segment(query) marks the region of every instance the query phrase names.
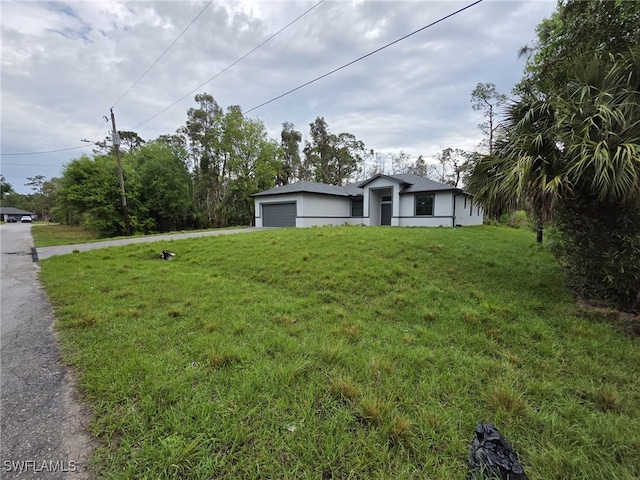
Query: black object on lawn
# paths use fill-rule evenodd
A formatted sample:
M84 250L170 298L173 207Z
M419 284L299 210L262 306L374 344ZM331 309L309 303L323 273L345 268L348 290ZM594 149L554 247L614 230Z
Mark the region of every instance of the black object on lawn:
M527 477L515 451L508 440L491 424L477 423L475 437L471 445L468 460L469 473L466 480L527 480Z
M176 255L175 253L165 250L164 249L161 253L161 258L165 260L169 260Z

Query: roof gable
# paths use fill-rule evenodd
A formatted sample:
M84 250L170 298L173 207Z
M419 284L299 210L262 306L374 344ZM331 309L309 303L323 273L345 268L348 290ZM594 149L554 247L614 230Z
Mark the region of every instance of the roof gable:
M461 189L423 177L414 174L407 173L403 174L393 174L395 175L378 174L358 184L358 187L364 188L366 185L379 178L384 178L398 183L401 187L400 194L430 191L447 191L454 190L461 191Z
M462 190L451 185L441 183L418 175L408 173L404 174L393 175L392 177L407 185L399 193L410 193L430 191L449 191L453 190L458 191L462 191Z

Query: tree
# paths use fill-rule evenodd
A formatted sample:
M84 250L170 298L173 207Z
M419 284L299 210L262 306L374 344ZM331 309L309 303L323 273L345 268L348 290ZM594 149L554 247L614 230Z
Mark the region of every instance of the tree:
M121 141L120 148L123 153L135 153L140 147L146 143L136 132L130 131L118 131L119 136Z
M183 136L190 161L190 167L194 177L194 185L193 192L196 209L199 213L199 223L201 227L222 226L216 216L216 208L221 198L221 182L226 170L226 158L221 148L224 111L210 94L197 94L194 98L199 108L190 108L187 113L187 123L177 131Z
M37 175L33 177L27 177L28 182L24 185L30 187L35 193L30 195L31 205L31 209L43 219L50 219L50 214L55 202L56 184L54 180L47 180L45 176L41 175Z
M269 139L264 124L260 121L244 117L239 107L233 106L228 109L223 121L223 139L222 148L228 158L227 165L227 177L223 179L223 194L217 212L225 225L248 225L252 223L254 218L254 202L251 195L261 190L273 188L277 174L281 169L281 164L279 158L279 145L274 141Z
M42 190L42 187L46 179L46 177L42 175L37 175L33 177L27 177L28 182L24 184L26 185L24 186L28 186L37 193L40 194Z
M521 94L529 94L541 99L553 92L560 93L572 77L573 59L577 56L587 56L595 54L623 53L640 44L640 6L639 2L617 0L613 1L603 0L582 1L578 0L559 0L557 9L549 18L544 20L537 26L537 41L532 47L525 46L520 53L528 56L524 77L515 89Z
M139 148L134 157L139 179L139 185L137 202L140 206L137 215L143 229L147 232L166 232L191 227L190 215L193 211L193 205L191 193L191 178L184 160L186 156L182 148L159 140L147 144Z
M7 182L4 176L0 175L0 200L4 199L6 194L13 192L14 192L12 185Z
M628 218L640 218L640 47L625 54L600 53L575 57L567 84L562 91L550 91L545 100L531 94L509 108L502 143L496 150L496 157L486 157L476 164L468 187L489 208L507 208L521 199L526 201L539 220L538 241L542 241L541 226L559 213L560 241L556 251L570 271L574 288L581 294L611 299L623 308L636 308L640 303L640 225L630 224ZM606 229L596 228L605 225Z
M462 177L468 166L469 154L461 149L444 148L437 158L440 168L437 177L439 182L453 186L457 188L461 184Z
M378 174L387 174L388 172L387 168L391 154L382 152L375 152L371 155L369 155L372 160L372 165L365 171L366 178L370 178Z
M118 135L121 141L120 147L121 153L133 153L142 146L145 142L136 132L130 131L122 131L118 130ZM97 155L106 155L112 153L113 147L112 136L107 136L104 140L94 143L93 153ZM85 142L89 142L88 140L84 140Z
M302 139L302 135L300 131L295 130L295 126L288 122L282 123L281 140L280 144L282 151L282 157L281 168L277 175L276 182L277 185L285 185L290 183L294 180L307 180L310 178L309 173L304 167L300 154L300 146Z
M507 101L506 95L497 92L493 83L478 83L476 87L471 94L472 107L474 111L481 111L486 119L484 123L477 125L483 133L488 136L488 149L489 155L493 155L494 135L498 127L496 119L497 109Z
M64 167L57 194L57 199L54 214L59 218L70 224L81 224L95 231L102 236L113 236L125 234L125 226L121 211L117 166L114 159L110 156L99 156L92 158L84 155L79 158L73 160Z
M411 165L408 172L417 175L428 178L437 178L436 166L431 163L427 163L422 155L419 155L415 162Z
M366 152L363 142L357 140L353 134L343 133L336 135L330 133L326 121L321 117L317 117L315 121L310 124L310 131L311 141L307 143L304 149L306 168L313 172L315 181L334 185L341 185L360 171Z
M391 166L393 174L399 174L408 173L410 168L410 154L401 150L398 154L390 154L391 162Z

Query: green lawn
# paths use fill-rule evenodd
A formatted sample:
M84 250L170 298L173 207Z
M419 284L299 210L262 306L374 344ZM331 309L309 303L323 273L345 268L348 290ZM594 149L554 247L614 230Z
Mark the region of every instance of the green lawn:
M79 385L95 416L90 430L100 441L94 456L96 474L109 478L282 479L463 479L467 452L478 420L494 423L519 451L530 479L638 479L640 475L640 350L637 338L626 336L594 313L579 308L563 286L563 274L548 252L536 244L531 231L494 227L453 229L338 227L278 230L141 245L55 257L42 261L41 277L55 307L66 360L78 371ZM159 259L159 251L165 247L178 254L171 262Z
M48 223L33 224L32 234L36 248L52 246L75 244L93 242L102 240L94 233L82 227Z

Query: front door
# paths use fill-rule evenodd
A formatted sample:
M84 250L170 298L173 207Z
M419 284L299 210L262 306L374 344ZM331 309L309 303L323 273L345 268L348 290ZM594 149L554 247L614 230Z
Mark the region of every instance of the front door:
M382 203L381 206L381 225L391 225L392 208L392 204L390 203Z

